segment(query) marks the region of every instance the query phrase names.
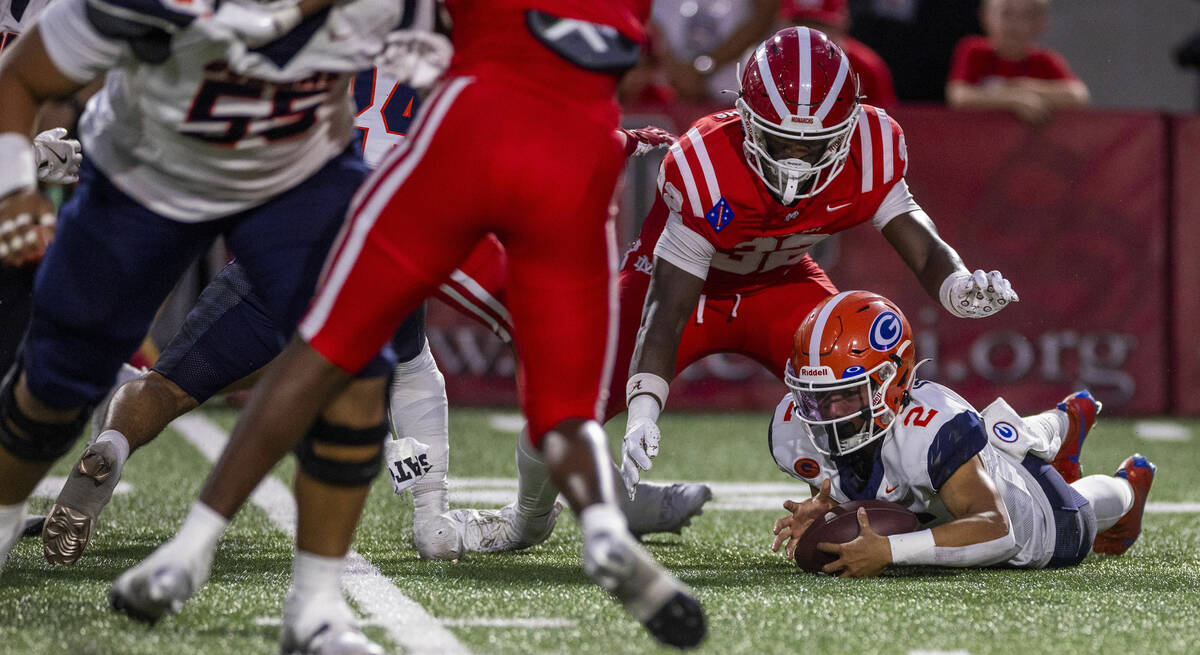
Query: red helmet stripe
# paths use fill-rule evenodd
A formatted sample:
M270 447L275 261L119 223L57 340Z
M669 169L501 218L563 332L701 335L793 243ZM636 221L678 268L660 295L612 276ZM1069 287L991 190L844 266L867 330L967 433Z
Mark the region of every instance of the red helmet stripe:
M798 40L798 57L797 66L798 72L797 101L796 114L804 116L812 116L811 105L813 79L812 74L811 45L809 27L795 27Z
M879 119L881 135L880 144L880 149L882 157L882 183L885 184L893 179L894 175L893 140L893 135L891 122L883 109L876 109Z
M859 114L856 128L860 142L860 157L862 177L861 182L861 192L866 193L872 190L874 185L874 164L871 133L868 119L873 113L866 107Z
M825 119L839 98L846 84L849 77L849 70L848 57L842 55L840 59L839 67L832 85L825 97L821 105L815 113L815 117L822 121L823 125Z
M821 340L827 320L842 299L854 291L845 291L840 293L828 302L824 306L816 318L810 339L809 348L809 365L813 367L820 366L819 357Z
M777 114L777 122L781 122L791 114L787 109L778 89L768 61L766 43L757 48L755 55L756 63L759 70L763 83L773 107ZM770 117L763 117L769 120Z
M696 128L692 127L686 133L695 153L700 166L712 205L716 205L722 196L714 167L706 149L702 136Z
M704 212L700 203L700 198L695 180L690 167L687 161L683 146L686 135L669 148L669 153L675 163L685 187L692 210L697 218L703 218Z

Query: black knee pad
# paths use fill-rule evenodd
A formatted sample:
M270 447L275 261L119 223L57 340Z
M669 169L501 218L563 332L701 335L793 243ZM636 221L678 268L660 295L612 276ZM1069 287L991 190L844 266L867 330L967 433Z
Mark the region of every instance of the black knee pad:
M45 462L55 461L70 451L89 418L90 412L86 407L74 421L68 423L50 424L37 422L23 413L18 406L15 396L15 387L21 368L19 364L13 366L0 389L0 446L16 458L28 461Z
M319 416L294 450L301 469L305 474L321 482L335 486L356 487L369 485L382 468L383 459L382 446L388 431L384 423L366 428L354 428L331 424ZM314 448L319 444L338 446L379 446L379 450L364 461L342 461L321 457Z

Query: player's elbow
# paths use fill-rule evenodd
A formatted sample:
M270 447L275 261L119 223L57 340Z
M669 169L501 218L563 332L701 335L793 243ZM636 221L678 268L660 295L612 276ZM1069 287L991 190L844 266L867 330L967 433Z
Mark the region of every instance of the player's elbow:
M979 514L980 522L981 541L996 541L1005 540L1015 543L1010 524L1006 515L1002 511L996 510L991 510Z

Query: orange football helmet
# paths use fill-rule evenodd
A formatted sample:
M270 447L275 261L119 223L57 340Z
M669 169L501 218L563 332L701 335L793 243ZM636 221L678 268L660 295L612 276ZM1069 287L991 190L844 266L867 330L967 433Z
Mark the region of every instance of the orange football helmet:
M880 295L865 291L846 291L825 299L804 319L795 334L793 352L785 371L785 381L796 401L795 416L810 426L810 435L818 451L835 456L845 455L885 436L908 399L916 368L913 335L909 322L895 304Z

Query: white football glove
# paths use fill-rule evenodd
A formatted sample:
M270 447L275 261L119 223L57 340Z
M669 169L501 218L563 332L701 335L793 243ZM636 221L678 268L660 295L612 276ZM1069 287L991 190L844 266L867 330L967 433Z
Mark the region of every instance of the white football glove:
M197 26L217 39L238 40L250 48L255 48L276 40L297 26L303 19L298 0L275 0L277 1L259 3L228 1L222 2L215 13L197 20Z
M995 314L1011 303L1019 301L1019 297L1010 284L999 271L994 270L988 273L981 270L977 270L973 273L959 272L951 275L942 283L939 296L943 306L951 313L962 318L981 318Z
M448 39L440 34L423 30L400 30L389 33L383 52L375 58L375 66L381 71L395 76L400 83L405 83L416 89L424 89L434 84L449 65L453 52L453 47Z
M59 127L39 133L33 140L33 147L37 169L38 179L44 182L59 184L71 184L78 181L78 170L82 159L81 146L79 140L63 138L69 133L65 128Z
M647 418L635 418L628 424L622 447L622 462L621 473L631 500L636 495L636 486L640 480L640 471L647 471L651 469L653 459L658 455L661 433L655 421Z

